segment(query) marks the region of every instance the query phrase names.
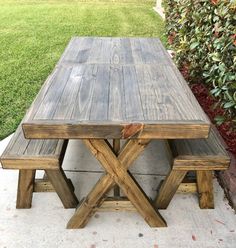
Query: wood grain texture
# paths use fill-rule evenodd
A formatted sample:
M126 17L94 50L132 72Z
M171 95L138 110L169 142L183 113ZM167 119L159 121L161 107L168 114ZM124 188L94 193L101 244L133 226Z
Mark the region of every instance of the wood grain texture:
M77 198L74 193L74 189L72 184L66 177L61 167L68 142L67 140L29 140L25 139L20 125L13 136L9 144L1 157L1 162L4 169L19 169L19 174L17 196L17 201L16 208L31 208L32 196L34 190L44 192L51 188L46 184L42 188L43 182L35 184L35 174L36 170L45 170L48 178L61 200L65 208L74 208L77 206L78 202Z
M199 205L201 209L213 209L214 207L214 201L213 184L212 171L202 171L200 170L196 172L197 174L197 185L199 196Z
M196 182L192 182L186 183L182 182L179 186L177 190L177 193L196 193L197 191L197 186Z
M10 141L0 158L2 165L4 169L28 169L32 170L39 169L50 169L55 170L59 169L60 164L60 160L64 157L65 150L68 141L61 140L55 139L57 140L42 140L38 139L34 140L26 139L24 137L23 131L21 126L19 126Z
M114 181L109 174L104 174L98 181L83 201L81 201L75 213L69 221L66 227L70 229L78 228L82 228L86 225L89 220L89 218L93 215L103 202L105 200L104 197L115 185ZM143 151L150 141L148 140L128 140L122 148L118 156L118 158L126 169L130 166Z
M122 190L145 220L151 227L163 227L167 225L164 220L158 212L154 208L151 203L149 199L139 186L133 179L131 175L127 173L126 169L111 150L105 141L92 139L86 141L87 146L89 147L92 153L98 160L110 176L115 182Z
M173 168L177 170L225 170L229 167L230 163L230 158L221 141L216 130L212 128L208 138L206 139L195 139L173 140L169 142L174 156L174 164Z
M213 188L212 179L212 171L217 170L226 170L229 166L230 162L230 158L222 143L218 133L216 129L212 127L209 137L206 139L194 139L174 140L168 141L173 155L173 164L172 169L161 186L159 193L156 200L156 205L160 208L167 208L170 202L181 183L184 177L188 171L196 171L197 179L197 187L199 195L199 202L200 208L214 208Z
M200 107L188 86L158 39L154 38L112 38L74 37L66 49L52 74L46 81L36 99L29 110L23 124L24 133L27 138L109 138L125 138L124 133L127 127L139 124L141 128L130 134L129 138L147 139L152 138L207 138L210 125L208 119Z
M132 212L137 211L136 209L130 201L126 198L122 198L116 199L118 198L113 198L109 197L111 198L106 198L102 204L98 209L98 211L102 212L117 211L130 211Z
M34 183L34 187L33 192L56 192L55 189L52 184L49 180L46 173L45 173L42 179L35 179ZM74 191L74 187L72 181L69 179L67 179L67 183L68 183L70 188L71 188L73 192Z
M113 150L115 155L118 156L118 155L120 151L120 140L118 139L114 139L113 142ZM120 189L118 185L115 185L114 188L114 197L120 197Z
M55 190L51 182L47 179L35 179L34 186L34 190L32 191L37 192L55 192ZM46 173L45 174L46 176Z
M33 194L35 175L36 170L19 170L18 183L17 193L16 208L18 209L31 208Z
M112 124L107 123L102 123L96 124L96 122L92 121L89 123L84 124L84 122L79 123L75 121L62 124L60 121L52 120L48 121L44 121L33 121L30 123L23 123L24 134L26 138L39 139L56 139L59 137L62 139L78 139L93 138L95 137L100 139L104 138L109 139L155 139L184 139L208 137L208 132L209 126L201 123L203 122L199 122L199 124L194 123L182 124L175 122L167 124L155 124L134 122L133 124L120 124L120 125L115 122Z
M161 186L156 199L155 202L156 207L160 209L166 209L168 206L171 200L178 189L185 176L187 172L188 171L181 171L171 170L165 179Z
M75 208L78 204L79 202L75 194L74 193L74 189L72 188L70 183L69 183L67 178L63 170L61 169L57 170L45 170L46 173L50 182L51 182L54 188L57 193L63 204L64 208Z
M145 220L152 226L166 226L165 222L156 210L152 206L149 201L149 200L129 175L124 177L129 177L129 182L131 182L131 186L127 189L125 186L121 185L120 180L124 179L116 179L115 182L112 175L106 174L100 178L100 179L89 194L83 201L77 209L75 213L67 224L67 228L73 229L76 228L83 228L94 213L101 205L105 199L104 197L106 193L110 191L115 185L117 183L120 187L128 196L138 211L141 212ZM122 148L117 158L111 150L110 146L105 141L97 140L85 140L85 143L91 151L97 158L101 163L107 163L105 160L109 161L111 158L113 162L110 161L109 164L114 164L120 163L118 167L125 172L131 164L135 161L138 156L145 148L149 142L149 140L129 140ZM112 165L109 165L110 169L105 166L108 171L112 169ZM133 186L135 189L135 193L132 189ZM97 144L100 148L98 149Z

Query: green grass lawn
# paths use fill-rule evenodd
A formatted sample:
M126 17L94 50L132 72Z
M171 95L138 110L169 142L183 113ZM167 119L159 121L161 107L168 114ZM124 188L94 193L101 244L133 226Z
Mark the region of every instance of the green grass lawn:
M77 1L69 0L0 0L0 140L13 132L21 120L26 110L32 101L46 78L52 70L55 64L58 60L68 42L72 36L132 36L159 37L165 42L163 21L152 9L155 4L155 0L84 0Z

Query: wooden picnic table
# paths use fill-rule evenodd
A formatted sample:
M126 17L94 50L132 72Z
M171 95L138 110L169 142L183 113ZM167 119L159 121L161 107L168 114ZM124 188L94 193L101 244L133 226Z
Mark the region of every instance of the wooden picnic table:
M130 173L128 169L152 139L176 139L207 138L209 133L210 123L191 91L158 38L113 38L75 37L70 42L51 75L47 79L28 112L22 125L26 138L47 139L82 139L92 153L103 166L105 173L87 196L80 204L68 224L68 228L79 228L84 227L90 217L102 203L106 199L105 195L114 187L118 186L150 226L155 227L167 226L165 221ZM127 139L125 145L120 149L119 139ZM113 146L109 143L108 139L113 140Z

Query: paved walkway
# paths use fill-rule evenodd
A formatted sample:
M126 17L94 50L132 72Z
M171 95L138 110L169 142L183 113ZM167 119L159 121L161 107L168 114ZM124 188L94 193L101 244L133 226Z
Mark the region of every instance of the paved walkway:
M197 247L202 248L215 248L220 247L231 248L235 248L236 240L236 217L225 198L222 190L215 179L215 202L216 208L213 210L200 210L198 206L197 196L193 194L180 194L176 195L167 210L162 210L161 213L167 221L169 228L149 228L142 218L136 213L119 212L102 213L100 212L95 215L84 229L78 230L69 230L65 229L67 223L74 211L73 209L65 210L55 193L36 193L33 198L33 205L31 209L27 210L15 210L15 202L17 182L17 171L13 171L0 169L0 248L39 248L44 247L56 248L60 247L79 248L173 248L193 248ZM100 165L96 161L87 151L82 143L74 141L69 143L69 148L63 166L66 170L66 174L72 179L76 189L76 193L79 198L83 197L91 188L99 177L102 172ZM155 196L158 183L163 179L169 168L166 168L166 163L158 164L158 151L160 151L159 144L154 142L147 149L134 166L132 170L138 180L149 196ZM0 143L0 150L3 150L8 140ZM70 156L73 152L76 156ZM40 177L43 173L38 173Z
M155 5L154 9L163 19L165 19L164 8L162 6L162 0L157 0L156 3L156 7Z

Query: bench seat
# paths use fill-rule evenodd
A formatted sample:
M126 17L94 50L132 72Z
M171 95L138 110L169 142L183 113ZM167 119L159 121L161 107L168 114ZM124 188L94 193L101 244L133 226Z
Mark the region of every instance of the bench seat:
M72 184L67 178L61 166L62 164L68 141L66 140L36 140L25 139L22 129L20 125L11 139L0 159L3 169L19 169L18 186L16 208L31 208L32 198L36 181L35 176L36 170L44 170L45 174L60 198L65 208L73 208L77 206L78 202L77 198L74 193Z
M215 128L212 128L210 133L208 139L173 140L170 140L169 143L170 150L173 156L172 166L171 170L164 181L161 186L155 203L158 208L163 209L167 208L170 202L177 190L179 186L186 176L187 172L192 171L196 171L197 187L199 198L199 204L200 208L214 208L213 186L212 177L212 171L219 170L225 170L229 167L230 163L230 158L222 143L222 140Z

